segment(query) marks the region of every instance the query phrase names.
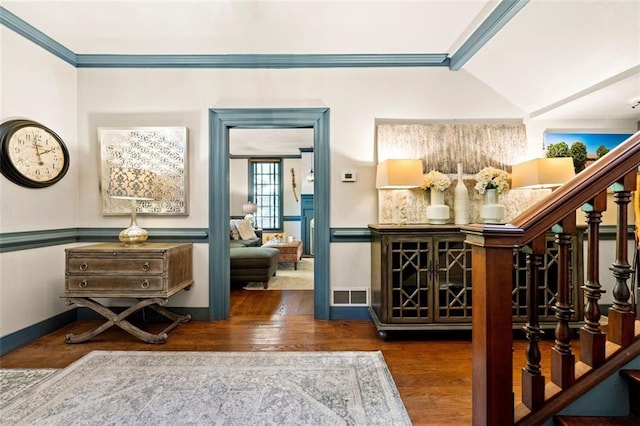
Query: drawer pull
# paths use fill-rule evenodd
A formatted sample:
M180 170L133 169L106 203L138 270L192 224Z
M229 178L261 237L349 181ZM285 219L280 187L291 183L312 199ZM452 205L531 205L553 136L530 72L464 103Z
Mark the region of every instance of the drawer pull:
M88 281L85 279L83 280L79 283L79 287L82 288L86 288L88 284Z
M85 262L84 262L80 265L79 269L82 271L86 271L88 268L88 264Z
M148 271L150 267L150 266L149 262L145 262L143 266L142 265L142 270L144 271Z
M148 280L145 280L145 281L141 283L141 287L144 289L148 288L150 284Z

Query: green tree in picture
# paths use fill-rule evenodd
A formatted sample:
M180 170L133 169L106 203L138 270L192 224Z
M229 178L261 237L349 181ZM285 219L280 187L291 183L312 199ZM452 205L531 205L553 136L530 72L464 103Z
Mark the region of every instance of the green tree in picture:
M554 144L550 144L547 148L546 157L550 158L565 157L570 157L571 155L568 145L564 142L559 142Z
M550 158L567 157L572 157L575 172L577 173L584 170L587 160L587 150L586 146L583 142L575 141L570 148L566 142L559 142L554 144L550 144L547 148L546 157Z
M602 145L601 145L597 148L596 153L598 159L599 159L610 151L606 146Z
M571 146L570 150L571 156L573 160L575 172L577 173L585 169L586 161L587 163L587 149L584 143L579 141L575 141Z

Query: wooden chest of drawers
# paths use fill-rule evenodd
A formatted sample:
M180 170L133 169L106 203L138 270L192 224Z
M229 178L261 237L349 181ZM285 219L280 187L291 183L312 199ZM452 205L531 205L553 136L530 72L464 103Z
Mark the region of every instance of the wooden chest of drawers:
M127 247L120 243L104 243L74 248L66 250L65 298L67 303L89 308L106 318L106 323L80 334L69 333L65 337L66 343L79 343L95 337L115 325L148 343L164 343L168 337L168 333L180 324L190 321L192 316L175 314L164 307L170 296L184 289L188 291L193 284L192 257L192 243L147 243L132 247ZM149 333L125 319L146 307L172 321L165 329L158 333ZM137 303L119 313L95 300L100 298L130 298L137 299Z
M126 247L120 243L105 243L66 249L66 268L65 297L122 297L143 298L156 297L167 298L179 291L193 284L192 259L192 243L147 243L134 247Z

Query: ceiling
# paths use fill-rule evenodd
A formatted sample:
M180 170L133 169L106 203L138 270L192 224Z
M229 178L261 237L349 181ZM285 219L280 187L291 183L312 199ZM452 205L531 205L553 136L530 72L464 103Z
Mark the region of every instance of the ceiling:
M483 0L434 0L382 1L378 0L328 1L300 0L291 1L183 0L57 1L3 0L2 6L29 24L77 54L348 54L371 53L380 54L435 53L453 55L500 2ZM640 107L631 108L640 101L640 0L531 0L457 71L470 73L522 109L529 118L546 119L619 119L640 121Z

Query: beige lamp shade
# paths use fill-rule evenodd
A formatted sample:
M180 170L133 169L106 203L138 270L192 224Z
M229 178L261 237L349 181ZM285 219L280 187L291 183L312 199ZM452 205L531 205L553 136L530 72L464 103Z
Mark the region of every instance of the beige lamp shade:
M381 189L406 189L420 187L423 182L423 177L422 160L418 159L390 159L379 163L377 167L376 184L376 188Z
M519 164L513 165L512 170L512 188L526 188L530 189L551 188L560 186L575 176L573 161L571 157L560 157L556 158L540 158L527 161Z
M108 194L111 198L143 200L154 200L154 192L155 174L149 170L130 168L123 168L115 167L110 169L109 186Z
M243 204L242 207L243 212L247 214L251 214L256 213L257 209L257 205L253 203L248 202Z

